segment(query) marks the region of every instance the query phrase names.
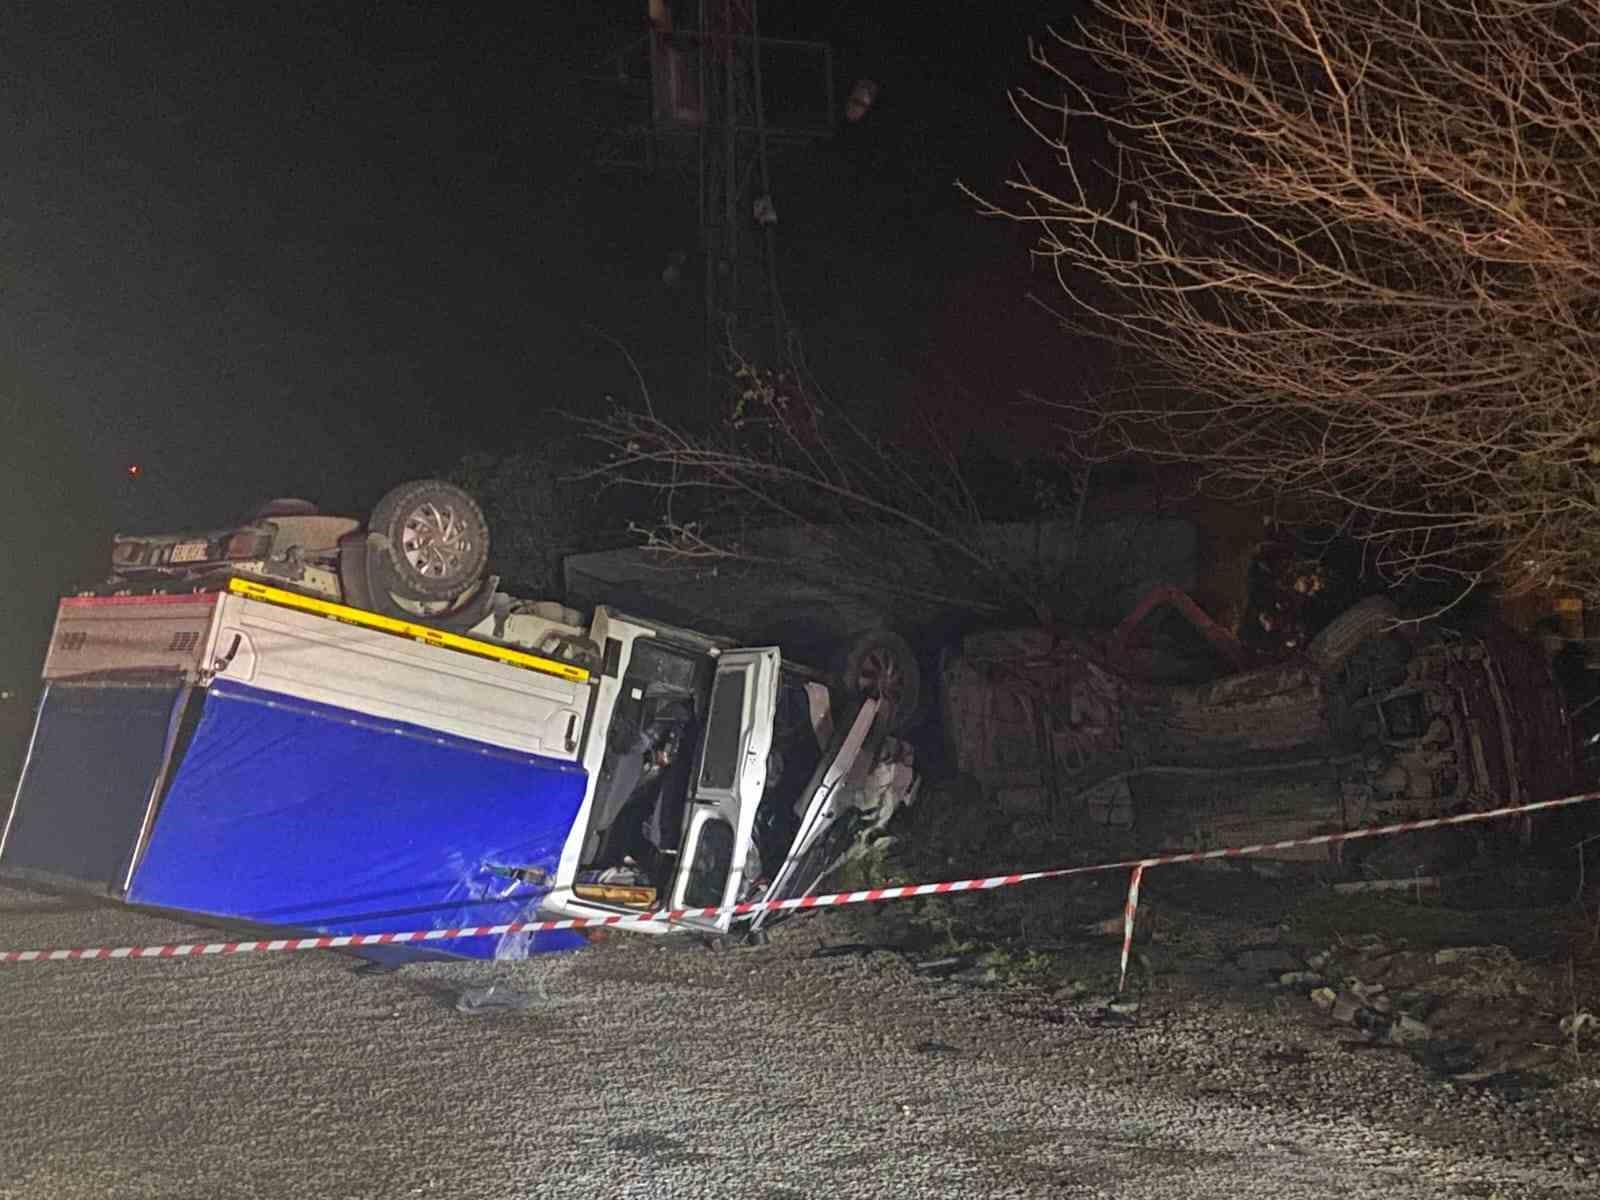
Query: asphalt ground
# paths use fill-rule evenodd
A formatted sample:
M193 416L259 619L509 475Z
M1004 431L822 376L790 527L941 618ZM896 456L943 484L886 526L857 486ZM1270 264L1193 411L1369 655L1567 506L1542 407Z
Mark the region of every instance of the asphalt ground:
M768 947L715 951L626 935L572 954L519 963L425 963L383 975L328 953L0 966L0 1197L458 1196L486 1200L563 1195L642 1197L1215 1197L1254 1198L1566 1197L1598 1194L1600 1084L1579 1079L1559 1095L1521 1102L1440 1079L1404 1055L1354 1051L1303 1013L1197 991L1146 999L1132 1019L1018 989L977 989L927 978L904 955L870 948L828 954L856 936L848 914L817 914L779 929ZM0 940L7 948L156 942L212 936L192 926L28 886L0 885ZM527 996L528 1008L466 1016L454 1008L462 990L494 984Z

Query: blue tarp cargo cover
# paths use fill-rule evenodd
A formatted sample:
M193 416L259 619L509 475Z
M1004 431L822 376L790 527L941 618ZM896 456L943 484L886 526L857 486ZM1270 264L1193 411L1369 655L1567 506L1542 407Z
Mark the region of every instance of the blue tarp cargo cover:
M367 933L499 923L532 917L545 890L492 872L490 866L533 868L553 875L584 794L586 775L573 765L218 679L208 691L197 727L172 777L129 891L131 902L324 933ZM474 957L512 958L582 944L576 933L541 933L429 943L437 949Z

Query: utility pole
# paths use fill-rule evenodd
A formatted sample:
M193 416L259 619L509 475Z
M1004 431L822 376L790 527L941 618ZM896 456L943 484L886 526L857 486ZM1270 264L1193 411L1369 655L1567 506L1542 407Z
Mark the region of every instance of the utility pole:
M705 312L708 367L718 363L725 348L775 366L787 349L787 325L777 277L776 232L778 217L772 191L762 78L762 49L756 0L700 0L702 94L705 106L699 141L701 243L705 257Z
M648 33L608 58L611 69L596 77L643 99L648 112L616 129L615 146L601 151L602 164L633 169L693 172L698 195L698 249L703 259L704 352L708 375L720 378L730 348L754 361L776 366L788 352L789 328L778 279L777 233L779 216L768 152L774 147L805 145L830 135L835 124L831 49L823 42L763 37L754 0L647 0ZM772 89L763 68L775 58L786 86ZM675 19L693 5L693 27ZM681 254L670 269L677 279Z

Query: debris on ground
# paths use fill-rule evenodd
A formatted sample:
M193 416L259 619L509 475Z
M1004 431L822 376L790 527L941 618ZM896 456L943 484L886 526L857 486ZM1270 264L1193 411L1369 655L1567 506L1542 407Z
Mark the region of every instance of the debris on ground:
M1334 1045L1393 1049L1457 1083L1515 1077L1519 1088L1594 1079L1600 1051L1600 946L1593 914L1576 909L1564 881L1532 862L1486 868L1501 873L1445 878L1418 903L1416 890L1334 891L1331 871L1273 879L1246 872L1166 868L1146 878L1128 978L1129 996L1143 1002L1143 1013L1215 1004L1219 989L1298 1013ZM1102 999L1116 988L1117 951L1124 925L1125 878L1107 874L982 895L935 897L858 913L850 921L883 945L900 947L921 974L962 989L1035 996L1030 1005L1049 1023L1087 1026L1121 1022ZM918 809L926 820L874 874L838 881L841 887L978 874L1001 862L1022 870L1139 852L1137 845L1086 848L1065 825L1034 816L996 822L993 811L943 802L935 789Z
M1591 1031L1600 1031L1600 1020L1588 1011L1581 1011L1562 1018L1559 1025L1560 1031L1564 1037L1579 1038L1585 1033Z
M1323 975L1313 970L1294 970L1282 972L1277 979L1275 986L1287 989L1303 990L1308 992L1322 987L1326 981Z
M928 960L915 964L913 969L918 973L940 978L949 977L971 966L974 960L971 955L945 956L944 957Z
M525 993L499 985L492 985L487 987L467 989L461 993L455 1005L455 1011L469 1015L476 1015L498 1011L520 1011L531 1006L534 1000Z
M1338 946L1241 950L1233 958L1233 966L1247 978L1264 976L1266 991L1301 996L1330 1022L1357 1032L1362 1043L1401 1047L1435 1071L1472 1083L1516 1072L1524 1084L1539 1072L1561 1067L1561 1050L1573 1050L1567 1061L1575 1060L1581 1043L1600 1034L1600 1021L1587 1009L1560 1010L1557 973L1549 963L1525 960L1504 944L1482 944L1431 949L1395 934L1354 936ZM1293 968L1271 974L1288 961Z
M1468 961L1472 959L1492 956L1498 948L1485 946L1471 946L1442 949L1433 955L1435 965L1446 966Z

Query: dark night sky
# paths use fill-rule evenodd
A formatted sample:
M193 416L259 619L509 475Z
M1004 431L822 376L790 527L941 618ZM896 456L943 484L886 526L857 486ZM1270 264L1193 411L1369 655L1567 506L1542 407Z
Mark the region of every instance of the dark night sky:
M664 295L659 275L669 249L694 246L692 185L667 173L651 181L594 165L615 117L608 92L583 76L643 26L644 0L518 4L294 3L107 5L63 1L11 7L0 57L0 103L7 116L0 210L0 462L8 487L0 538L0 684L31 692L54 595L71 581L98 575L112 528L174 527L231 520L268 495L310 495L332 511L364 512L391 482L446 468L463 449L537 440L554 410L580 408L629 385L616 351L585 329L596 325L627 345L668 395L694 375L700 328L693 305ZM867 123L774 162L785 296L820 372L837 391L861 390L897 407L948 407L981 430L1030 372L1052 376L1045 324L1025 308L1026 262L1017 233L975 219L951 186L957 177L993 187L1025 144L1004 106L1003 87L1022 76L1025 39L1072 5L768 0L762 11L767 31L828 38L838 51L838 89L864 73L883 83L883 101Z

